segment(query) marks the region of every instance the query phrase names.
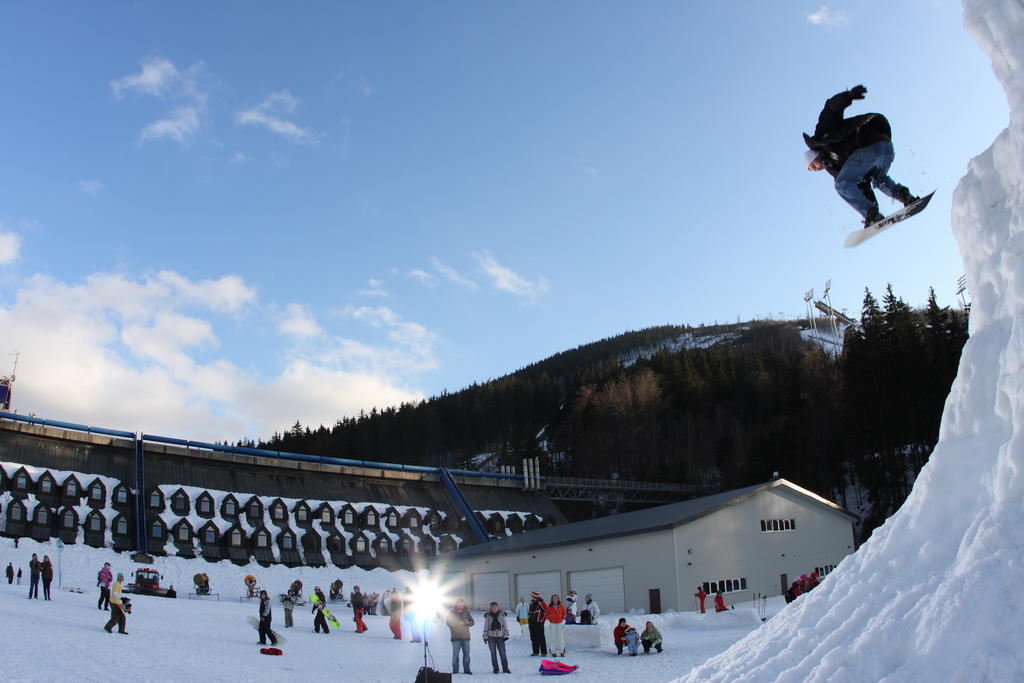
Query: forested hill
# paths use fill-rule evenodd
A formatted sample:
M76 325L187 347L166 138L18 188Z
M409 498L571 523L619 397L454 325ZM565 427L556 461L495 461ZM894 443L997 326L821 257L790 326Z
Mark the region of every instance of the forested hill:
M568 350L505 376L417 403L382 409L314 429L298 423L259 447L387 462L495 469L504 464L520 465L523 457L540 456L544 474L696 483L713 491L765 481L775 472L813 490L842 497L854 481L866 493L874 515L882 519L901 502L936 441L941 412L967 335L964 313L939 307L932 293L925 308L915 311L888 289L881 303L866 291L860 325L847 330L842 354L837 357L802 336L801 322L756 321L709 327L661 326L624 334Z

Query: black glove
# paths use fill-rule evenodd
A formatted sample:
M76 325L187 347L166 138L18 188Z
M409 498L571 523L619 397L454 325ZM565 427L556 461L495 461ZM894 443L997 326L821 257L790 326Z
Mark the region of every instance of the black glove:
M853 99L857 100L864 99L865 95L867 91L866 87L862 85L857 85L852 88L849 91Z

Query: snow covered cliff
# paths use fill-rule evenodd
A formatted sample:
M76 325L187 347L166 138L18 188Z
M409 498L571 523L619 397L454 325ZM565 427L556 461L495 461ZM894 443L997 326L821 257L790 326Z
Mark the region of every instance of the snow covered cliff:
M1024 444L1024 0L965 0L965 25L990 58L1010 104L1010 125L987 150L972 161L954 196L952 221L972 293L971 334L944 412L939 444L903 507L854 555L847 558L821 587L796 602L757 631L686 675L685 681L945 681L1024 680L1024 618Z

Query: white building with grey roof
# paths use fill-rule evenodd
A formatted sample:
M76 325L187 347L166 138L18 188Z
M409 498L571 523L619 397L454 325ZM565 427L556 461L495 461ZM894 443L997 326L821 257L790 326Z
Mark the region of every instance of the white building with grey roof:
M571 588L582 596L591 592L603 612L687 610L696 608L694 594L700 585L711 595L720 590L729 604L751 599L755 594L780 595L798 577L816 571L824 578L854 547L853 523L857 517L835 503L783 479L669 505L535 530L442 554L429 562L432 574L446 583L454 596L463 596L474 609L485 609L495 600L504 608L514 606L518 598L537 590L546 600L553 592L564 596Z

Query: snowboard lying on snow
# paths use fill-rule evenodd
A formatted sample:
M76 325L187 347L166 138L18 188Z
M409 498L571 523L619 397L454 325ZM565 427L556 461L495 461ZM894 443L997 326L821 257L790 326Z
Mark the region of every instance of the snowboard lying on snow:
M539 672L542 675L564 675L572 673L579 668L577 665L569 665L562 662L557 662L545 659L540 663Z

